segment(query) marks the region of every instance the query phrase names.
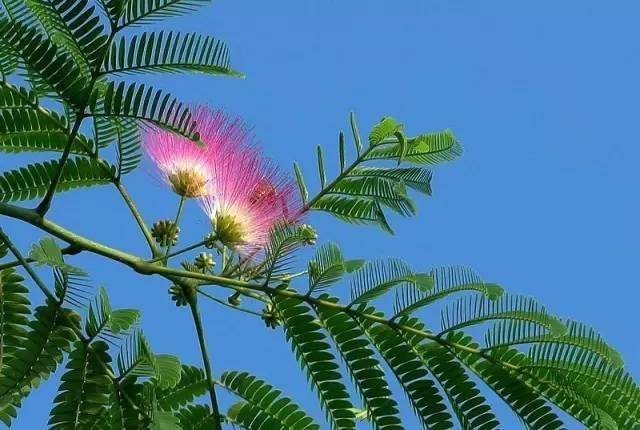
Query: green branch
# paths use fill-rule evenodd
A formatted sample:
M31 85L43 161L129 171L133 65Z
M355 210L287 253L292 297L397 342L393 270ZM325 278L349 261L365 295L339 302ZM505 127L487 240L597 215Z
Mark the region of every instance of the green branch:
M187 296L197 334L207 381L211 404L213 417L215 425L215 430L221 430L221 418L215 388L215 382L212 373L211 362L209 356L200 313L198 307L196 290L186 291L185 292Z
M147 262L133 255L90 240L75 234L40 216L34 211L0 203L0 214L8 216L27 222L56 237L79 248L125 264L139 273L147 275L158 274L173 282L192 284L189 280L201 281L199 285L212 284L242 292L245 290L298 299L310 304L335 309L353 316L364 318L377 323L418 335L423 338L448 346L483 357L488 360L496 360L482 350L451 342L437 335L397 323L391 320L358 311L350 307L298 293L294 291L213 275L171 268ZM513 370L519 367L511 364L500 362L505 367Z

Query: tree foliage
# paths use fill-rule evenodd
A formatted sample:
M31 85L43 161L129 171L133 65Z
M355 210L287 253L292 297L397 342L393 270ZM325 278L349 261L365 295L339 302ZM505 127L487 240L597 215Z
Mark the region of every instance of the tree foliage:
M50 236L36 243L24 257L0 228L0 422L11 427L24 400L42 383L56 374L59 386L47 421L50 429L150 429L177 430L221 428L313 430L323 428L356 429L360 422L377 430L412 428L414 421L399 412L407 405L423 429L505 429L503 409L494 407L490 399L502 401L527 429L564 429L572 419L594 429L632 429L640 426L640 389L625 369L622 358L593 328L555 315L532 298L504 293L502 287L463 267L413 268L398 258L384 258L372 261L346 257L336 243L316 245L316 234L310 226L284 223L271 230L267 246L250 258L243 258L209 237L177 254L205 246L217 255L201 254L175 268L170 251L179 230L168 221L158 224L172 229L170 240L156 241L121 184L127 174L133 172L141 162L141 131L146 127L163 128L201 145L198 127L187 105L165 91L138 80L147 74L189 72L232 77L242 76L232 68L229 48L214 36L139 27L192 11L206 0L1 0L0 12L0 153L48 153L53 159L35 161L0 174L0 215L23 221L70 245L63 248ZM391 234L391 217L416 215L415 195L431 196L432 168L461 156L461 145L450 130L406 135L404 125L389 117L382 118L363 139L353 113L349 119L350 140L340 131L337 148L338 173L329 172L325 148L317 147L318 193L310 194L300 165L293 165L305 212L322 211L350 224L372 224ZM324 414L318 417L307 414L295 400L248 370L210 371L198 309L198 298L209 298L230 308L261 317L267 327L280 329ZM142 275L158 274L170 282L170 295L177 305L190 305L204 359L204 368L182 364L176 356L156 353L138 325L142 313L134 309L114 309L105 288L95 288L87 273L70 261L77 252L89 252L121 263ZM86 239L54 224L45 216L54 194L99 185L114 185L124 198L152 251L148 260ZM232 295L224 300L204 290L211 285L232 289ZM440 323L429 327L421 317L440 314ZM36 210L14 205L44 198ZM233 401L219 405L215 395L222 390ZM316 246L306 263L300 248ZM31 294L31 285L44 295Z

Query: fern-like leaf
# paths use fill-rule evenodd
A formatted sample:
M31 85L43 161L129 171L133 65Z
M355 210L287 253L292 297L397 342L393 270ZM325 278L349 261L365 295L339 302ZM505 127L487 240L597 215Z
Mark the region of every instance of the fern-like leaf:
M114 42L105 60L104 69L106 73L119 74L154 72L174 73L181 72L195 72L218 75L235 76L241 76L230 68L230 56L228 48L220 41L214 38L193 33L161 32L144 33L128 38L123 37Z
M69 310L61 308L58 303L48 301L47 305L36 308L33 319L29 322L29 330L26 335L26 340L19 349L15 350L12 357L5 364L3 371L3 376L0 380L0 404L9 401L16 403L33 388L37 386L51 375L62 361L64 352L69 350L72 343L77 339L76 332L78 330L80 317L75 313Z
M145 23L155 22L168 17L176 16L188 13L199 7L207 4L210 0L129 0L125 3L125 7L120 27L131 26L136 26Z
M29 307L30 303L27 296L28 290L23 283L24 279L20 276L12 269L0 270L0 375L4 365L12 356L15 351L22 345L26 338L27 333L28 319L30 312Z
M402 160L416 164L431 165L454 160L462 154L462 148L451 131L447 130L442 132L421 135L417 137L407 139L405 153ZM382 160L397 159L402 156L403 152L402 145L397 141L386 144L377 146L367 153L365 160Z
M4 40L24 61L27 65L29 70L36 74L59 94L65 100L74 106L82 107L88 101L89 91L89 79L80 69L71 57L57 48L48 38L33 27L27 27L18 23L0 19L0 39Z
M333 340L342 359L366 408L367 416L372 422L376 430L400 430L404 428L401 423L397 404L385 378L385 373L359 324L351 318L348 314L325 306L319 305L315 307L319 318ZM336 299L323 294L320 298L326 301L337 302Z
M319 426L290 399L282 396L279 390L259 379L245 372L237 372L233 371L223 373L218 384L246 401L239 407L235 408L232 418L235 422L244 426L249 429L298 430L320 430ZM263 420L256 421L256 411L265 416Z
M26 0L30 7L43 25L52 41L66 50L86 77L90 76L92 71L96 69L104 57L107 46L108 37L94 6L86 0Z
M362 268L355 272L351 284L351 306L368 302L383 295L393 288L402 285L411 285L423 291L427 291L433 288L433 280L428 274L420 273L414 273L407 264L400 260L394 259L380 260L366 263Z
M188 109L169 94L141 84L127 84L123 82L109 82L104 88L94 91L90 105L94 117L116 117L122 119L136 120L155 126L161 127L189 138L198 141L199 136L196 130L196 126Z
M561 336L567 333L567 328L560 319L548 313L545 308L532 299L527 297L508 295L504 295L497 300L489 300L481 296L466 297L458 300L442 310L442 331L446 332L480 324L490 321L503 320L515 320L524 321L544 327L554 336Z
M404 286L397 291L394 308L395 318L412 314L422 308L457 293L476 292L482 295L489 300L496 300L503 295L503 289L498 285L484 282L478 275L466 267L453 266L449 267L438 268L430 271L429 274L434 281L434 288L426 291L416 288L411 285Z
M308 306L298 299L274 297L274 303L283 325L288 340L291 344L298 360L306 372L308 380L317 393L322 407L333 429L355 429L355 418L346 388L341 381L341 375L337 364L321 327L314 318Z
M447 406L436 385L429 375L420 358L414 351L411 346L390 327L383 324L377 324L369 319L357 318L358 322L386 363L391 370L407 396L410 404L420 422L425 429L435 428L440 429L453 428L452 419ZM362 305L357 311L383 318L383 314L372 308L366 308Z
M49 421L50 429L58 430L88 428L87 424L95 421L95 419L103 414L109 404L112 380L109 375L107 366L111 359L108 353L108 345L100 340L91 344L78 341L69 355L69 360L59 388L59 393L54 400L54 404Z
M499 428L499 422L474 381L468 374L452 353L445 347L435 342L426 342L419 335L405 331L398 331L399 335L403 337L423 363L445 394L461 428L465 430L486 430ZM424 324L415 318L404 317L399 322L402 326L411 327L416 330L424 331Z
M58 168L58 160L30 164L21 168L8 171L0 175L0 202L7 202L31 200L43 196L47 191ZM107 184L112 181L114 169L97 160L83 157L77 157L68 159L65 165L56 192L68 191L73 189Z
M168 411L177 410L189 404L199 397L207 393L208 383L205 374L203 370L195 367L182 365L180 381L174 387L160 388L156 390L156 398L158 406L161 410Z
M179 421L180 428L183 430L198 430L211 429L215 428L215 424L214 417L208 405L191 405L182 409L176 414Z

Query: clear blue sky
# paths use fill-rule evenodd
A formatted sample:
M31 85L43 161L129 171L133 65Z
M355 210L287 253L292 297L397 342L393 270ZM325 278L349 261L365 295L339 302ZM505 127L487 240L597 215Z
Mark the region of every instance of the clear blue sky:
M348 111L355 110L363 131L385 114L399 119L411 134L451 127L466 149L461 161L436 169L433 198L420 201L417 219L391 219L397 233L393 238L371 228L350 228L324 215L314 215L310 221L319 229L321 241L337 240L349 257L371 258L396 255L422 270L447 263L472 266L487 280L501 284L510 292L535 296L557 314L591 323L623 354L633 375L640 376L638 323L640 240L638 101L640 97L640 7L636 1L601 2L593 0L520 2L489 0L443 1L277 1L221 0L189 18L171 22L176 30L209 32L228 42L234 66L248 75L244 81L197 76L174 76L153 81L190 101L224 107L250 121L267 153L288 168L293 159L301 163L312 186L315 182L314 146L323 143L327 155L334 154L338 130L347 128ZM280 331L266 330L261 321L206 303L204 314L215 370L245 369L274 383L316 415L320 415ZM140 308L144 314L142 325L156 351L179 354L186 363L200 364L188 311L173 306L160 279L143 279L113 264L83 256L73 260L89 269L97 283L107 288L116 306ZM51 216L61 224L129 251L144 253L144 245L112 189L95 189L59 196ZM149 222L174 214L175 198L150 177L149 164L127 178L129 187ZM43 429L57 382L49 383L27 400L15 429ZM207 224L196 205L188 207L184 243L200 238ZM38 236L16 223L3 221L3 226L25 247ZM0 165L4 169L22 158L3 154Z

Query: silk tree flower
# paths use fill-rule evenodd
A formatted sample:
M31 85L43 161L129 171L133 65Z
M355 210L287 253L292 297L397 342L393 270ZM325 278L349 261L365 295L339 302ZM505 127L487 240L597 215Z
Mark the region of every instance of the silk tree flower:
M143 147L148 155L155 164L164 180L172 189L177 194L185 198L194 198L204 196L207 191L207 184L211 182L211 173L207 159L208 151L203 147L199 146L191 140L161 129L150 129L143 135Z
M217 239L245 254L256 252L266 244L271 229L277 224L285 222L292 223L297 221L301 214L301 206L292 179L281 172L277 166L263 156L260 151L253 143L253 137L248 127L239 118L231 118L220 111L212 112L201 110L198 115L200 137L206 146L208 166L212 179L207 185L208 193L199 198L203 208L212 224Z

